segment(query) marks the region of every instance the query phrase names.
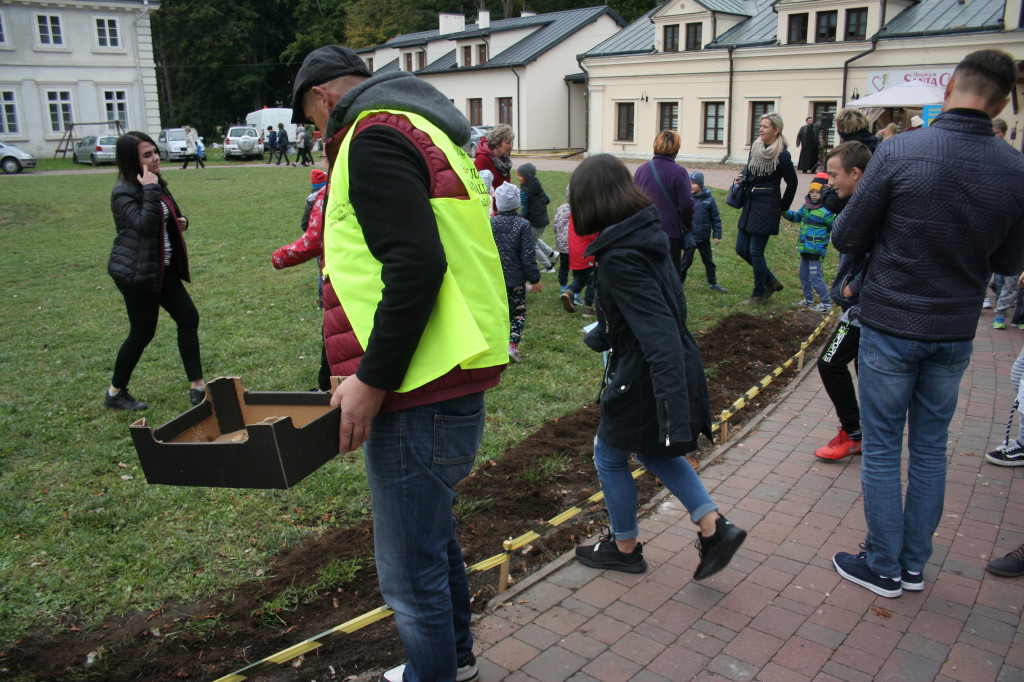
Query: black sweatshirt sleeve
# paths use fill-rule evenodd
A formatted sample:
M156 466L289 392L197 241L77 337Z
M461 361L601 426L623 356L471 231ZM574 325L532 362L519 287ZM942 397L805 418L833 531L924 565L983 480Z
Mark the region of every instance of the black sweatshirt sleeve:
M374 317L373 328L356 375L365 383L378 389L395 390L400 386L433 309L447 266L446 258L429 198L430 175L425 161L417 148L399 132L385 126L372 126L355 135L349 154L350 198L369 250L382 264L383 293Z

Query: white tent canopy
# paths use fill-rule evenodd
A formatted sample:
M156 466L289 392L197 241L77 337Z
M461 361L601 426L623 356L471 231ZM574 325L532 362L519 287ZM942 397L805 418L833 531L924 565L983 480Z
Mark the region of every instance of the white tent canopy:
M847 103L846 107L857 108L890 108L919 109L927 105L942 104L944 97L944 88L927 84L919 80L912 80L901 85L892 87Z

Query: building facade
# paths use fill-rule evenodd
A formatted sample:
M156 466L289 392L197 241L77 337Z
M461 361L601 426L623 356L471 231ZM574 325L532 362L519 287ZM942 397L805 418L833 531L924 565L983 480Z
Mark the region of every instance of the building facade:
M440 14L438 30L401 35L381 45L360 49L359 53L374 73L398 70L410 72L431 83L448 96L473 125L510 124L516 133L515 150L524 151L582 149L585 143L585 92L577 56L620 31L625 22L606 6L539 14L526 12L515 18L491 21L486 10L480 11L475 24L467 25L462 14Z
M160 128L159 110L149 13L159 5L141 0L92 0L82 3L53 2L49 0L5 0L0 6L0 138L42 158L51 157L73 123L75 139L116 130L115 120L125 129L156 130Z
M944 87L957 62L976 49L1003 49L1018 59L1024 58L1021 0L707 0L670 0L581 57L588 81L588 153L608 152L627 158L648 158L655 135L664 128L679 130L682 137L681 160L745 163L762 114L774 111L782 116L790 145L806 118L837 111L847 102L914 78ZM1021 120L1010 105L1002 115L1019 132ZM1020 150L1021 135L1011 142Z

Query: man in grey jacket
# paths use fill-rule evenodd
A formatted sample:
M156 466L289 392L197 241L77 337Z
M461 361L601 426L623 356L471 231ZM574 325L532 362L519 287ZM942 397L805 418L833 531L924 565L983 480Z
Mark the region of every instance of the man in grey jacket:
M1016 81L1016 66L1010 54L984 49L970 54L959 64L946 88L942 114L928 127L895 136L879 146L848 206L835 221L831 240L843 254L872 253L860 295L862 331L859 353L859 379L863 432L862 488L868 530L863 553L837 553L832 560L841 576L884 597L899 597L903 589L918 591L924 589L923 567L932 554L932 536L942 516L947 462L946 445L949 424L955 410L960 380L969 362L987 279L993 271L1010 275L1024 268L1024 158L992 134L992 118L1001 112ZM908 420L908 484L904 503L901 485L902 439Z

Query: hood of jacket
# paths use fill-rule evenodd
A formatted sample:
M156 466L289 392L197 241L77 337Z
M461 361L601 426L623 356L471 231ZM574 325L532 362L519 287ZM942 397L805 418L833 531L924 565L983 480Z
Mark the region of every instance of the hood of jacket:
M601 251L613 246L617 248L632 248L653 253L668 253L668 238L661 229L657 206L653 204L621 222L610 226L601 231L592 244L586 249L585 256L595 255L599 256Z
M407 72L392 72L373 76L349 90L334 107L327 125L326 139L332 139L336 133L352 123L364 111L375 109L395 109L421 115L443 131L459 146L469 141L471 133L469 122L444 94L432 85Z
M710 189L706 188L702 188L700 192L693 194L694 200L700 199L704 199L708 197L712 194Z

